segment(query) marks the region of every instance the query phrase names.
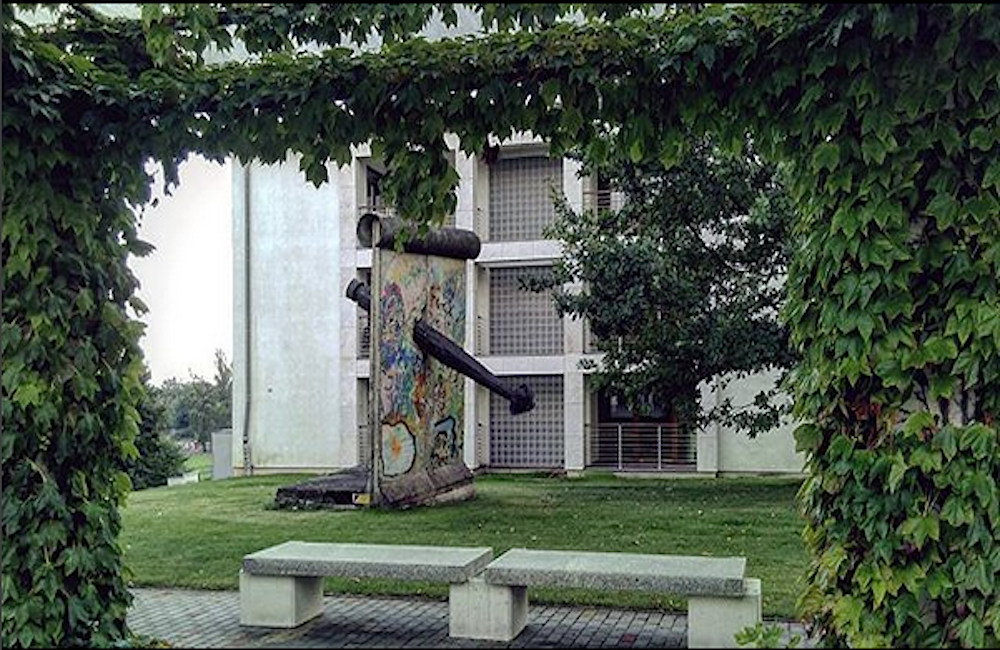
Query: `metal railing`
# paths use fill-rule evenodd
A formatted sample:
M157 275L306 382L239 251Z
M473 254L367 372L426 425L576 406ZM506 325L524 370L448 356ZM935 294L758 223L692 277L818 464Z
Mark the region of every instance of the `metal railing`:
M359 424L357 428L358 430L358 437L357 444L359 463L367 466L371 453L370 427L366 424Z
M624 422L620 423L604 423L588 426L589 466L606 467L622 470L668 471L688 471L696 468L696 437L693 431L688 431L673 423Z
M358 358L370 358L371 330L367 314L363 310L359 310L358 321Z
M613 211L618 211L625 205L625 194L619 191L608 189L583 191L583 206L585 210L605 209Z

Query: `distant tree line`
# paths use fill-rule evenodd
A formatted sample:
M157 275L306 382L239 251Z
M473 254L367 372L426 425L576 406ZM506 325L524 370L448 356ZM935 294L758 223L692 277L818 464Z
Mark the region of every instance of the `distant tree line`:
M192 439L202 443L208 443L214 431L230 428L232 408L232 369L222 350L215 350L215 376L211 382L193 374L185 381L180 381L175 378L168 379L159 387L154 389L155 397L164 408L167 426L175 437L183 439Z

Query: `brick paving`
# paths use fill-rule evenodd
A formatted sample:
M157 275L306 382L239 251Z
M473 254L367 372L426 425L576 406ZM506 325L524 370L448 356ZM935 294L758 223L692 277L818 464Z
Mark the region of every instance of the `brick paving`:
M165 640L175 647L196 648L519 648L678 648L686 646L686 617L680 613L656 611L530 604L527 628L510 643L452 638L448 636L448 602L417 598L363 597L348 595L326 596L324 614L293 630L241 626L239 622L239 594L234 591L202 591L136 588L131 591L135 597L128 614L128 623L132 632ZM784 639L795 633L805 636L801 624L768 620L785 628Z

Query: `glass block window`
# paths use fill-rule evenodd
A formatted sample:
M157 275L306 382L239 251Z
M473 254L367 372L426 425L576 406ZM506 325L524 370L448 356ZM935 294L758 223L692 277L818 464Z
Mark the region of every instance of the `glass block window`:
M495 394L490 393L490 466L502 468L562 468L564 464L564 401L562 376L511 376L500 379L513 388L523 383L528 385L534 393L536 407L531 411L514 416L509 413L509 401Z
M551 272L548 266L537 267L490 268L490 287L489 291L490 311L489 331L490 353L495 355L530 356L562 354L564 349L563 323L557 313L550 294L546 292L536 293L520 288L519 277L537 276Z
M499 159L490 166L489 197L489 241L528 241L542 239L542 230L554 221L555 215L551 191L552 187L561 192L563 180L563 164L561 159L542 156Z

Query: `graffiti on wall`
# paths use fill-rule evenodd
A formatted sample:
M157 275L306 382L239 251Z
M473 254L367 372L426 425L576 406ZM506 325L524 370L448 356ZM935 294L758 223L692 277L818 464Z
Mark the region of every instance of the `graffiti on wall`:
M462 462L462 441L464 401L464 376L425 354L415 344L412 334L414 323L421 318L454 341L464 340L465 320L465 261L456 259L383 250L381 254L382 273L380 306L382 326L378 343L380 358L380 393L382 449L381 470L386 480L398 479L425 470Z

